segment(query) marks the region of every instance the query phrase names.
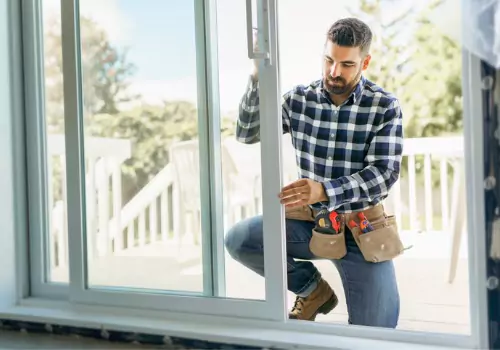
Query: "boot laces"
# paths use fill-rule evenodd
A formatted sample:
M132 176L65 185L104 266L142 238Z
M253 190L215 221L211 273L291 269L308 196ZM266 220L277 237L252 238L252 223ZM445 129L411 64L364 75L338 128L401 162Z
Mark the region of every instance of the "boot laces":
M297 296L291 311L293 312L296 311L300 314L301 313L302 313L303 308L305 299L301 297Z

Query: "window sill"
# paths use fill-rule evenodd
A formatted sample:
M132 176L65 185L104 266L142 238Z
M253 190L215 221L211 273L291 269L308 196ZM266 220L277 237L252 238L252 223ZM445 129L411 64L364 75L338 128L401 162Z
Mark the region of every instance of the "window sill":
M84 305L76 305L64 302L35 299L26 299L19 305L0 311L0 318L5 319L36 322L88 328L112 330L170 336L180 338L195 339L226 344L236 344L266 348L309 349L382 349L386 350L403 348L415 350L427 350L434 349L438 350L453 349L448 347L415 344L390 341L364 339L335 335L306 332L297 330L270 329L268 322L257 322L240 318L218 318L206 316L184 315L174 314L155 311Z

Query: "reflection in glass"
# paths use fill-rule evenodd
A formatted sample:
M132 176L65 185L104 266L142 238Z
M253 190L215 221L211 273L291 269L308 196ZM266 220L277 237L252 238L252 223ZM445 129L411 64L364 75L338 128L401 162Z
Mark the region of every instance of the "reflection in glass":
M194 1L149 1L150 7L135 1L107 2L80 1L80 16L86 168L86 200L88 284L92 287L119 287L203 293L202 245L206 244L202 238L200 215L200 148L198 143L197 74Z
M237 134L238 125L237 120L242 110L240 105L247 95L251 70L248 58L246 36L246 11L245 2L221 0L217 2L217 13L219 74L221 135L222 170L224 203L223 207L224 217L225 263L225 282L226 298L265 299L265 281L262 276L264 268L262 242L262 197L261 174L261 148L260 143L247 144ZM254 234L247 235L249 227ZM254 98L259 95L256 91ZM254 10L256 5L254 0Z

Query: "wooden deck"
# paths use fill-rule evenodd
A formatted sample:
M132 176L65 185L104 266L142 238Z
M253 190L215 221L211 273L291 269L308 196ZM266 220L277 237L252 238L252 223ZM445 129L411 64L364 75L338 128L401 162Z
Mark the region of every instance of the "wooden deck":
M395 261L396 270L401 299L401 309L399 329L430 332L470 334L468 270L466 246L464 241L456 278L453 284L448 283L448 275L451 238L446 234L435 232L407 233L402 237L405 242L411 243L415 246ZM102 258L93 261L89 271L89 281L91 285L127 287L198 292L202 291L201 247L183 246L179 249L177 244L157 243L146 247L133 249L118 256ZM227 296L233 298L260 299L264 297L264 281L261 277L241 266L226 256L226 276ZM336 291L340 300L338 307L327 316L318 316L318 322L347 323L347 310L343 290L338 273L330 261L317 261L316 264L324 276ZM53 279L62 281L67 273L67 269L58 269L53 272ZM288 303L292 304L294 297L290 292Z

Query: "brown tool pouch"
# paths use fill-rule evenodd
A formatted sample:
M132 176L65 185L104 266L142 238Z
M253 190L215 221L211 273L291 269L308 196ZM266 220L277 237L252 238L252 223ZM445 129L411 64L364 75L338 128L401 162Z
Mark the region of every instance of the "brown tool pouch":
M353 236L363 256L366 261L375 263L384 261L391 260L403 253L404 247L399 236L397 224L395 217L386 215L382 205L378 205L363 212L373 228L371 232L362 233L359 227L350 228ZM357 218L357 213L346 214L346 222L352 220L359 222Z
M341 224L342 230L339 234L327 234L319 232L313 229L310 244L310 251L316 256L328 259L341 259L346 253L346 248L344 232L344 226ZM286 218L290 219L314 222L316 220L313 212L309 206L302 206L304 207L290 208L286 208Z
M394 216L387 216L382 205L378 205L363 211L374 230L363 234L358 227L350 229L355 240L365 260L374 263L391 260L403 253L404 247L399 236L397 224L396 220ZM346 224L353 219L359 225L358 212L346 214L339 214L341 218L340 232L337 234L326 234L313 229L309 247L312 253L319 258L330 259L342 259L347 253L345 238ZM308 206L293 208L286 208L286 218L290 219L314 222L315 212Z
M350 229L355 240L365 260L373 263L391 260L400 255L405 250L399 236L397 224L394 216L386 216L382 204L363 211L366 217L373 227L373 231L362 233L358 227ZM313 230L312 237L310 243L310 250L317 257L329 259L341 259L346 255L345 232L346 228L345 226L350 220L354 220L359 225L358 213L341 214L341 231L337 234L324 234Z
M323 233L313 230L311 240L309 246L310 250L315 256L328 259L340 259L344 257L347 252L345 240L345 234L344 225L341 225L341 231L337 234L327 234Z

